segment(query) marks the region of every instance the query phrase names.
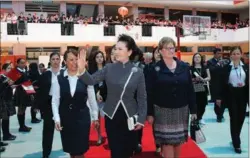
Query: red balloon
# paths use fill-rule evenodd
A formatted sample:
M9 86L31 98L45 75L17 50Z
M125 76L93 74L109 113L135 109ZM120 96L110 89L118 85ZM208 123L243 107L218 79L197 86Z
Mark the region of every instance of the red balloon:
M128 14L128 9L125 7L121 7L118 9L118 13L123 17Z

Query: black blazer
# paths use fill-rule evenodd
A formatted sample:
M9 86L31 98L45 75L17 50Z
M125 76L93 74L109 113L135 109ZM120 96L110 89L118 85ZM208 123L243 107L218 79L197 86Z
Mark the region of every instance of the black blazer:
M216 89L216 100L223 100L223 102L228 102L229 94L229 89L231 85L227 82L229 82L229 78L232 67L230 64L228 64L219 69L220 75L220 80L219 78L216 82L217 91ZM243 69L246 75L245 85L244 90L245 88L246 97L246 101L248 101L249 97L249 66L247 65L243 65Z
M49 104L49 100L51 99L51 95L50 97L49 94L51 86L52 73L51 71L47 71L43 73L38 79L38 85L39 89L37 93L37 97L38 105L39 109L43 111L43 110L47 110L51 104Z

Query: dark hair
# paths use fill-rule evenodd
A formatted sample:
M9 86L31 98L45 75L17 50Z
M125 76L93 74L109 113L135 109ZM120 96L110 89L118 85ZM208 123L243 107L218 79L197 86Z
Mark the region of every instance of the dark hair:
M68 54L71 53L75 56L77 57L78 56L78 52L76 50L72 49L68 50L66 50L64 54L64 61L66 61L68 57Z
M18 64L22 61L20 60L25 60L23 58L19 58L17 60L17 64Z
M3 63L2 69L5 70L12 64L9 63L5 63L4 65Z
M109 63L113 63L111 59L111 56L112 52L114 49L116 45L114 45L107 51L110 53L106 53L106 61Z
M29 66L29 76L32 82L36 80L38 80L39 76L38 65L37 63L31 63Z
M232 52L238 49L239 51L240 49L241 55L243 53L241 47L239 46L234 46L236 47L231 47L230 54L232 54Z
M60 58L60 54L57 52L52 52L50 55L50 61L52 57L56 55Z
M152 58L153 63L155 63L155 53L157 50L159 54L159 51L158 46L154 48L152 53L153 57ZM161 55L160 54L160 56L161 56Z
M104 61L103 62L103 67L105 64L105 57L103 52L98 50L99 51L95 51L90 57L88 61L89 74L90 72L91 74L97 71L98 69L96 60L96 56L99 54L101 54L103 57Z
M38 71L38 67L37 63L30 63L29 66L29 70L32 71Z
M192 64L193 68L195 65L194 58L196 55L200 55L201 59L201 64L200 62L202 69L204 66L204 59L202 55L203 54L197 53L195 53L192 58Z
M39 67L42 66L44 69L45 66L42 62L41 64L40 62Z
M219 48L215 48L213 51L214 54L218 53L216 52L221 52L221 49Z
M118 41L116 42L122 42L126 43L126 48L127 46L128 51L132 50L132 54L130 55L129 60L134 60L135 56L140 54L137 54L141 52L137 50L139 49L138 48L136 44L134 39L130 36L123 34L122 34L118 37Z

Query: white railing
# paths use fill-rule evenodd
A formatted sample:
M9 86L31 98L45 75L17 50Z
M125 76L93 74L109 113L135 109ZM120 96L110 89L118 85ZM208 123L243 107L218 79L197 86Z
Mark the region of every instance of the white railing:
M175 34L175 27L164 27L152 26L152 37L146 37L142 36L142 30L141 26L133 26L128 31L124 26L118 25L115 26L115 32L116 36L104 36L104 30L102 25L86 25L88 26L77 24L74 25L74 36L61 36L61 28L60 24L46 24L28 23L27 27L28 27L27 31L28 35L7 35L7 23L1 21L1 43L7 42L10 43L16 43L17 39L21 42L25 43L40 42L55 42L64 43L85 42L89 42L93 43L96 42L115 42L118 35L124 33L133 36L135 40L139 43L147 43L149 42L154 43L159 41L161 37L167 36L171 37L175 40L177 40ZM211 29L211 35L207 36L205 40L199 40L199 36L190 36L182 37L181 40L182 43L197 43L195 44L204 43L225 43L240 42L244 42L248 41L248 32L249 28L242 28L235 30L229 30L224 31L223 29Z

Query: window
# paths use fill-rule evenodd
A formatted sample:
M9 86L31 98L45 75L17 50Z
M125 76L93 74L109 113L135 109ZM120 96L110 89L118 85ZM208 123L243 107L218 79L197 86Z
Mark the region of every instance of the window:
M44 48L40 47L42 48L26 48L26 52L27 60L38 60L39 56L48 56L53 52L60 52L60 48L56 47L48 47Z
M231 23L232 24L236 24L236 18L239 18L239 14L229 13L222 13L222 22Z
M225 53L230 53L231 47L232 46L223 46L222 48L222 52Z
M198 52L214 52L212 51L216 48L213 46L199 46L198 48Z
M211 21L215 21L217 18L217 13L215 12L209 12L201 11L197 11L197 16L209 16L211 19Z
M182 46L180 48L181 53L182 52L192 52L192 47Z
M1 4L1 9L12 9L12 2L10 1L1 1L0 4L1 2L0 6Z
M140 18L155 19L164 19L164 9L160 8L149 8L139 7L138 9L138 13Z
M183 15L192 15L192 11L190 10L180 10L170 9L169 12L169 20L174 21L175 20L179 20L183 21Z
M43 2L41 3L25 3L25 11L28 12L45 12L53 14L55 14L59 13L59 4L56 4L47 2Z

